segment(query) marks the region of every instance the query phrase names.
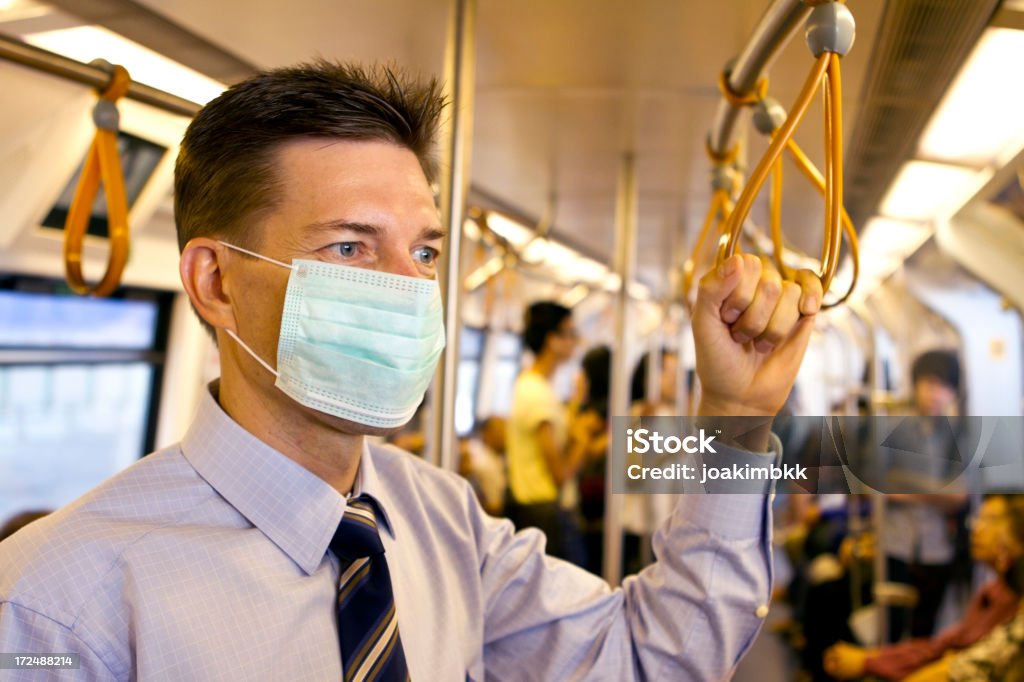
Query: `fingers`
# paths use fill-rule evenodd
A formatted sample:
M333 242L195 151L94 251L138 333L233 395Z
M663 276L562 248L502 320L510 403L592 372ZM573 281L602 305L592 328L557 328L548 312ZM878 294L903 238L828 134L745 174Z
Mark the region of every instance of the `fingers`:
M718 267L711 270L702 277L699 284L697 299L698 305L707 307L717 317L724 301L734 292L743 275L745 269L743 256L737 254L723 261Z
M738 257L737 269L739 273L739 281L731 293L723 301L721 307L721 318L723 322L731 325L739 320L751 306L757 294L759 287L759 282L762 277L762 263L756 256L745 254Z
M735 342L743 344L753 341L756 351L767 353L791 336L799 327L803 317L811 316L819 312L823 295L820 279L810 270L795 271L794 281L784 281L773 266L750 254L733 256L702 278L698 295L698 303L704 306L728 328L728 332Z
M797 270L794 280L801 287L801 294L799 306L800 312L804 315L814 315L819 311L823 297L822 284L820 279L817 274L810 270L806 269Z
M748 272L750 276L742 281L735 292L723 303L722 318L726 323L732 323L731 328L733 339L738 343L745 343L764 334L776 308L783 290L783 281L778 272L771 266L763 267L758 259L750 257Z
M802 288L794 282L787 281L780 284L782 289L769 319L762 333L756 336L755 349L766 354L787 337L800 318L800 313L798 306L801 298Z

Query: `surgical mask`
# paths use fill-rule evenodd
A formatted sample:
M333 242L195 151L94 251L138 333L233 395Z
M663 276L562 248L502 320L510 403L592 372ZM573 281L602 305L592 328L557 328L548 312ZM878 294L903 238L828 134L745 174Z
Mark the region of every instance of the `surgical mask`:
M290 265L221 241L224 246L291 270L282 314L276 370L262 359L230 329L225 332L276 378L275 386L304 406L365 425L384 428L400 427L412 418L430 383L445 342L441 298L436 281L311 260L296 259Z

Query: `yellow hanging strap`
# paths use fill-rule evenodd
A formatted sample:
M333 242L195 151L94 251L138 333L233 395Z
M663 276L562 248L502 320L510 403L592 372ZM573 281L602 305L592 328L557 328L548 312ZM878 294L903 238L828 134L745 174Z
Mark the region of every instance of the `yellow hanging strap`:
M739 144L735 145L723 154L717 154L707 142L705 149L708 156L714 165L714 179L712 183L713 191L710 205L703 224L690 255L683 266L682 300L688 302L694 279L700 266L705 260L706 243L712 230L720 236L724 234L724 227L733 208L732 194L735 188L735 178L728 169L735 163L739 152ZM728 76L724 73L723 78Z
M117 145L118 115L115 102L126 93L131 82L127 69L114 65L109 85L101 91L93 115L97 130L85 161L65 225L64 258L67 283L73 291L81 295L108 296L118 288L129 251L128 209L123 177ZM91 286L85 282L82 271L82 248L93 205L101 180L105 190L110 250L106 272L98 284Z
M723 189L716 189L713 193L711 203L702 227L690 256L684 264L682 291L684 301L688 301L698 266L704 259L705 244L713 226L718 233L725 223L732 208L732 201L728 191Z
M849 288L840 298L833 302L823 304L823 308L835 307L848 299L855 287L859 278L859 244L856 231L846 209L841 207L841 217L842 233L846 241L852 261L852 278ZM787 148L797 167L803 174L818 190L822 195L826 196L826 180L794 140L789 140Z
M852 15L840 2L823 0L811 4L816 6L808 24L807 39L812 51L817 56L814 66L801 91L785 120L773 134L768 149L756 167L741 194L725 228L727 235L725 243L718 255L719 263L737 252L743 224L757 195L770 174L772 178L770 201L770 220L775 262L783 276L792 277L791 270L785 266L782 256L784 248L781 226L782 171L781 156L783 149L789 149L801 171L818 187L825 199L825 215L820 275L824 292L828 291L838 266L842 240L845 233L853 261L853 282L849 290L837 301L826 306L833 306L848 299L859 274L859 252L855 231L843 206L841 84L840 58L853 44L854 26ZM792 139L795 131L808 111L811 101L820 87L824 91L825 177L817 171Z
M819 57L799 96L790 111L785 122L773 137L768 149L752 173L737 202L726 227L728 238L724 248L719 252L719 261L726 259L734 254L743 223L749 213L755 198L763 185L786 144L805 115L829 65L830 55L826 53Z

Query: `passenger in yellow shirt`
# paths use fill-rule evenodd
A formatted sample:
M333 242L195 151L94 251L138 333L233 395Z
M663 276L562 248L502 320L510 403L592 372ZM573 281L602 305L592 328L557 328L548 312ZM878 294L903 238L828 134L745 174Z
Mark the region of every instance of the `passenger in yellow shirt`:
M507 429L508 468L510 495L508 515L518 527L535 526L546 533L548 553L582 565L586 562L585 550L575 512L578 497L574 489L575 478L585 460L589 441L597 435L601 423L591 415L571 416L552 386L551 379L557 369L572 357L577 343L577 336L569 309L554 302L537 302L528 308L524 322L523 341L535 357L532 366L522 372L516 381Z

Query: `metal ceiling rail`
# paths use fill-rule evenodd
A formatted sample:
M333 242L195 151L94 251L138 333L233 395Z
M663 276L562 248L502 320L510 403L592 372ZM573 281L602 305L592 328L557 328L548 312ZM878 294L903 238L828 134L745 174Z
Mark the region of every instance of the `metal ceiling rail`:
M811 4L802 0L774 0L758 24L743 50L728 69L729 73L727 84L730 90L740 97L750 95L755 89L777 54L807 18L812 9ZM729 154L735 125L740 111L723 96L719 104L708 140L709 150L718 157L725 157Z
M98 89L104 89L110 82L110 74L102 68L74 60L39 48L7 35L0 34L0 58L56 76ZM143 84L132 82L124 96L173 114L193 118L202 106L199 104Z

